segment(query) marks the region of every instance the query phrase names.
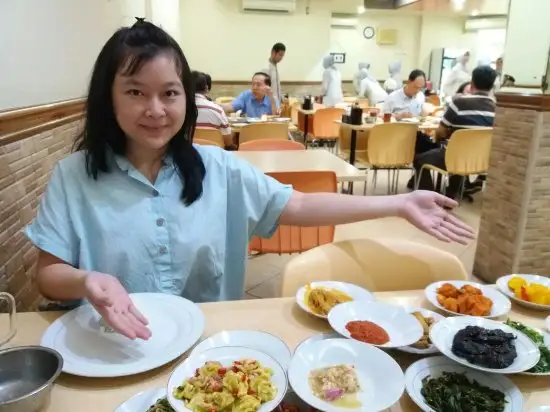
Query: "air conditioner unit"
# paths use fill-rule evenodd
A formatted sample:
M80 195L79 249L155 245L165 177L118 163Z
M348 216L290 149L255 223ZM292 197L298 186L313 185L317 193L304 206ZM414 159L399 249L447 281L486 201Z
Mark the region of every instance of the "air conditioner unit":
M332 28L355 29L358 24L358 19L356 14L333 13L331 16L331 22L330 24Z
M257 12L280 13L293 13L296 9L296 0L242 0L242 10L246 12Z
M486 29L506 29L507 25L507 16L493 16L489 17L468 18L465 22L464 30L467 32L473 32Z

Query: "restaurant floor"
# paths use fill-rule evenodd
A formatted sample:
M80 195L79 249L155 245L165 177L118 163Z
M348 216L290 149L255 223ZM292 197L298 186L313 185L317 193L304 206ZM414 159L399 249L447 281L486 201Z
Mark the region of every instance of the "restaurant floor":
M337 226L335 234L335 241L366 237L397 237L403 239L408 239L427 244L440 248L456 255L463 263L467 271L471 275L476 247L476 239L465 245L443 243L423 233L405 221L397 218L388 218L345 225ZM286 263L294 257L290 255L281 255L267 254L250 258L247 265L245 291L247 299L278 297L280 293L281 273ZM481 206L481 194L474 196L474 203L463 202L456 211L456 215L477 231L479 225ZM376 195L382 195L386 193L387 187L387 173L379 172ZM410 176L410 172L401 172L399 187L399 193L407 193L406 184ZM363 184L356 184L354 190L356 195L363 195ZM369 191L371 187L371 179L369 179Z

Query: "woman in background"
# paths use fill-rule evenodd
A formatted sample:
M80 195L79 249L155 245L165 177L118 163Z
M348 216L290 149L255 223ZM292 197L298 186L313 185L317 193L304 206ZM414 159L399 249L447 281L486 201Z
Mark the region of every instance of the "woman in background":
M328 55L323 58L323 68L324 68L322 85L323 89L323 104L327 107L332 107L344 102L342 87L342 80L341 75L335 65L334 56Z
M368 75L368 69L370 68L370 64L365 62L360 62L358 65L358 71L354 76L353 81L354 89L357 95L360 95L360 86L361 80L365 78L365 70Z
M366 97L368 100L370 105L375 105L379 103L384 103L388 95L377 80L371 75L367 69L364 69L360 74L360 84L359 97Z
M396 61L388 65L389 77L384 83L384 89L388 94L402 87L403 87L403 80L401 72L402 65L400 61Z
M458 88L465 82L469 82L471 78L471 74L467 66L470 58L470 52L468 51L463 54L464 55L458 57L456 63L446 77L443 82L442 90L446 99L450 101Z

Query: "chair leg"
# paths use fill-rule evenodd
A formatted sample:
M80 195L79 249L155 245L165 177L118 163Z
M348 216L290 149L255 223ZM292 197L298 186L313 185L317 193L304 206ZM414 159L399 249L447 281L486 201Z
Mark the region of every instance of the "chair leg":
M390 181L392 179L391 174L391 170L389 169L387 169L388 178L387 179L387 193L388 195L391 194L391 187L392 185Z
M373 174L373 185L372 194L375 194L377 183L377 175L378 169L374 169Z
M396 194L398 193L399 181L399 176L400 170L398 167L395 171L394 189L394 192L392 193Z
M365 171L365 178L364 187L364 191L363 195L366 196L368 187L368 169L369 171L368 167Z

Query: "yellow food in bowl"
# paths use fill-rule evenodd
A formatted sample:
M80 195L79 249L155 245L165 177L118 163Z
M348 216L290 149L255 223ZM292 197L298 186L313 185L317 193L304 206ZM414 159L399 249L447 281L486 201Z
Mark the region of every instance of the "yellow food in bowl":
M351 297L343 292L330 288L316 287L312 288L309 284L306 287L305 296L304 300L307 307L314 313L322 316L326 316L334 306L344 302L353 301Z
M543 305L550 305L550 288L544 285L536 283L528 283L524 278L517 276L513 276L508 282L509 289L514 292L515 297L521 300Z

